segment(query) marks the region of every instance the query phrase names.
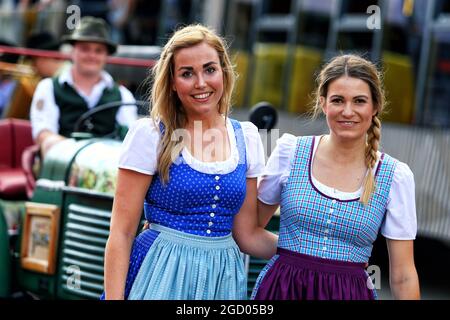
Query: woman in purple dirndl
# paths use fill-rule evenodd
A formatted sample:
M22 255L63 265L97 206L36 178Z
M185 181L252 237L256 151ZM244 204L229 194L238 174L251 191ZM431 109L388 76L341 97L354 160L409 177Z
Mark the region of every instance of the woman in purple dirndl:
M330 300L367 300L376 299L376 293L366 270L374 242L379 232L386 238L389 253L391 290L395 299L416 299L420 297L418 279L413 257L413 242L417 231L413 174L406 164L378 151L381 133L381 124L379 117L383 110L384 98L380 77L375 66L363 58L353 55L344 55L335 58L326 65L319 75L315 111L316 115L323 110L330 131L327 135L307 137L296 137L286 134L281 137L267 164L258 189L258 200L259 223L265 226L279 205L281 206L278 251L261 272L251 298L258 300L311 299Z

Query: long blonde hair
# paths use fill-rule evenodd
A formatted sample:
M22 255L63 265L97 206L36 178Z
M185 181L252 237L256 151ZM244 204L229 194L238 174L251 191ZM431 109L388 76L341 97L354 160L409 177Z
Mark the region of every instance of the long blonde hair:
M381 124L380 117L384 109L386 103L381 74L373 63L357 55L342 55L334 58L322 69L316 80L317 84L317 88L315 94L314 117L322 112L320 97L326 98L328 93L328 88L331 82L343 76L346 76L363 80L368 84L371 94L374 107L377 111L372 119L372 123L367 132L365 157L366 165L369 170L364 182L363 191L360 202L367 205L376 188L376 184L374 175L372 171L377 161L377 153L381 137Z
M177 95L172 89L172 85L174 77L173 71L174 67L174 57L176 52L184 48L188 48L204 42L216 50L218 54L223 74L223 95L219 101L218 108L219 113L227 116L229 112L236 76L227 51L227 46L225 40L216 34L214 30L199 24L184 27L176 31L166 44L163 49L159 59L152 71L151 75L153 82L150 95L151 105L150 115L157 124L161 120L165 127L165 131L161 141L161 147L158 159L158 164L157 169L162 180L166 184L169 180L169 169L173 161L172 154L179 154L183 147L181 141L172 141L172 135L176 129L184 128L187 122L186 114L180 100Z

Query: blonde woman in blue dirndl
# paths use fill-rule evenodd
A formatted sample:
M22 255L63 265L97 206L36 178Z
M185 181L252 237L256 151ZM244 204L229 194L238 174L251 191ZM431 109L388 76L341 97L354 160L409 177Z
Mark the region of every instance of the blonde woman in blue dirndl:
M163 49L161 56L153 70L153 82L151 96L152 107L151 118L141 119L130 129L123 143L109 237L105 255L105 299L235 300L246 299L247 281L241 252L234 239L238 240L243 252L269 259L275 252L276 236L256 226L256 180L264 168L264 152L257 128L249 122L238 122L227 117L235 76L223 40L210 29L199 25L191 25L176 31ZM135 237L143 208L150 227Z

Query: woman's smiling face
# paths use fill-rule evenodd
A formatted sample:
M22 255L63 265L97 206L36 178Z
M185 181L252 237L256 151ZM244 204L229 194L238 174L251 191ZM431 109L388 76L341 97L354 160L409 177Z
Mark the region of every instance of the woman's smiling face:
M174 63L172 88L177 94L188 116L207 116L218 112L218 105L223 93L223 74L220 61L219 56L216 50L205 42L190 47L181 49L174 54Z
M332 134L340 139L347 140L356 140L364 138L372 123L373 116L378 112L374 106L369 85L364 81L360 79L346 76L343 76L329 83L327 97L320 97L323 112L325 113L328 125Z

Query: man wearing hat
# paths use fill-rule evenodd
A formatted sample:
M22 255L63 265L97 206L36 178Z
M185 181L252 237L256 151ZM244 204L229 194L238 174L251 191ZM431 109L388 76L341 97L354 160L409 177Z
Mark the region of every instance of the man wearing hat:
M132 93L124 87L115 83L111 76L104 69L108 54L112 54L116 51L117 45L111 41L108 28L103 19L91 17L83 17L71 35L63 37L63 41L73 45L73 50L71 56L73 65L62 72L59 76L42 80L37 87L32 101L30 117L33 137L40 148L43 156L53 145L70 136L73 131L74 125L82 114L95 107L109 102L120 101L124 103L136 103ZM95 114L91 119L94 126L93 133L99 136L113 132L116 123L125 126L130 126L137 118L137 106L122 106L122 107Z

